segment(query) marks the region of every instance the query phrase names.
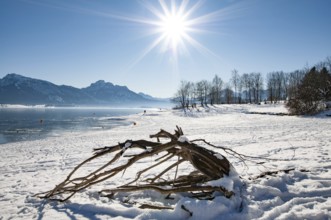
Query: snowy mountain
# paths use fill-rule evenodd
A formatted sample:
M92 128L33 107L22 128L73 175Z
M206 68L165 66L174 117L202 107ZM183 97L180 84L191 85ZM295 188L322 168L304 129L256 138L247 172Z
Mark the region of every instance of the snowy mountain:
M9 74L0 80L0 104L25 104L32 105L37 104L60 105L132 105L143 104L145 105L151 103L151 100L147 99L140 95L130 90L125 86L120 86L101 80L91 84L90 86L82 89L64 85L59 86L47 81L26 77L16 74Z
M128 102L132 102L136 103L143 102L149 101L148 100L141 96L130 90L125 86L121 86L115 85L109 82L105 82L104 80L100 80L94 83L93 83L88 87L82 89L82 91L92 97L100 103L98 104L108 104L106 103L120 104L124 102L122 101Z

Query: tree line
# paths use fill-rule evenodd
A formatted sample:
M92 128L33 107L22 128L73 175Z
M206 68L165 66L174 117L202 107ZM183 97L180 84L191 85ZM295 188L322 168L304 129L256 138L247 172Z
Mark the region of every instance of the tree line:
M198 104L202 106L227 103L227 104L238 103L257 103L261 101L263 97L263 78L261 73L253 73L240 75L237 70L232 70L232 77L230 82L226 83L216 74L211 81L203 80L197 82L183 81L180 82L180 85L173 99L173 101L179 105L179 107L184 108L193 107Z
M280 101L285 101L288 107L293 114L299 114L312 113L318 111L322 103L325 103L331 100L329 96L331 88L331 57L327 57L324 61L320 62L310 69L305 68L291 72L275 71L266 74L265 80L261 73L256 72L240 74L236 69L232 71L230 81L225 83L217 74L211 81L203 80L197 82L181 81L178 89L173 98L173 102L177 103L177 107L184 108L195 107L198 105L204 106L217 104L252 103L257 104L263 102L267 102L276 103ZM306 109L302 106L307 100L302 98L304 91L308 91L313 87L315 92L322 95L314 95L309 102L315 105ZM298 106L301 102L300 111L293 110L293 107ZM312 85L306 81L315 82Z

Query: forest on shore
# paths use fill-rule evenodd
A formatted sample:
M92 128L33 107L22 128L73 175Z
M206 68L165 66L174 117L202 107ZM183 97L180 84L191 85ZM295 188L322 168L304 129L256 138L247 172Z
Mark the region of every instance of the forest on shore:
M268 73L263 78L263 74L258 72L246 73L240 74L235 68L232 72L231 78L229 82L225 82L216 74L211 81L203 80L197 82L193 82L182 80L172 100L176 104L178 108L193 108L199 105L204 106L218 104L236 104L253 103L258 104L262 102L276 103L280 101L284 101L291 114L313 114L330 107L331 95L331 55L324 60L318 63L311 68L307 67L290 72L276 71Z

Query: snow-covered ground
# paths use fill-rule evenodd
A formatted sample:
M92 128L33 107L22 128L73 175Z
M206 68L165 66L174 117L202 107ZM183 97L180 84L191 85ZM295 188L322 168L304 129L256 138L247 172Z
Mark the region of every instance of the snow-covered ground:
M0 219L196 219L331 219L331 118L323 115L307 117L252 114L246 114L251 112L286 113L286 109L281 105L222 105L206 109L188 111L185 116L183 112L170 110L157 110L125 117L136 125L118 127L108 131L97 131L85 133L66 133L60 137L54 137L41 140L12 143L0 145ZM77 164L92 155L92 148L115 145L128 139L149 139L149 135L157 133L161 128L172 132L176 125L180 126L189 140L202 138L215 145L228 147L243 154L259 157L270 157L278 160L269 160L259 165L248 162L246 166L220 150L218 151L228 158L235 168L241 179L234 175L215 182L237 192L230 200L220 196L212 200L199 200L181 196L169 201L157 193L148 191L120 195L113 199L99 196L98 191L120 185L135 177L138 170L152 162L153 158L143 161L113 180L99 184L78 193L65 203L51 202L33 197L35 193L49 190L62 181ZM170 206L174 210L164 210L140 209L134 202L150 203ZM288 169L296 169L287 173L282 172L256 179L262 172ZM88 171L101 165L96 162L84 168ZM183 205L192 212L192 216L180 207ZM124 199L133 203L124 203ZM181 167L183 172L186 167Z

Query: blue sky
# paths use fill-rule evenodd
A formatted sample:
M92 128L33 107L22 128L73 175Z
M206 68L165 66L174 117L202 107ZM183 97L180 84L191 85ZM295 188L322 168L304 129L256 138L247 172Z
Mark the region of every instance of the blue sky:
M164 34L156 22L162 25L158 16L163 14L162 1L106 0L0 0L0 78L11 72L35 78L47 80L60 85L64 84L82 88L100 79L120 85L125 85L136 92L143 92L158 97L169 97L174 94L181 80L198 81L204 79L211 80L216 73L226 82L230 80L232 69L236 69L241 73L260 72L264 74L277 70L290 71L313 65L331 55L331 0L224 0L184 1L186 5L184 12L194 9L185 19L192 22L186 28L185 34L199 44L194 44L183 37L177 47L167 44L165 38L153 47L153 43ZM170 11L173 4L178 9L182 1L165 1L166 6Z

